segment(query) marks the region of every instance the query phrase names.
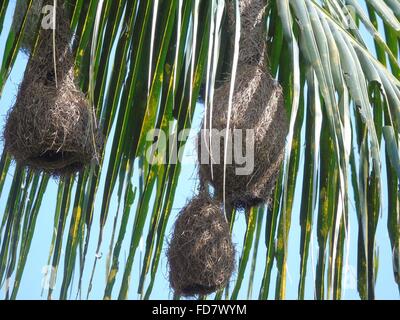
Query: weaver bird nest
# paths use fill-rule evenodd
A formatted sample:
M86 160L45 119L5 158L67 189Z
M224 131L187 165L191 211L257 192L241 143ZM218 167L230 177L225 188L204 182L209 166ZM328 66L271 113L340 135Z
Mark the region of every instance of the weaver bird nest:
M239 129L243 134L241 140L235 142L236 135L230 133L227 152L233 153L231 145L235 147L239 145L243 151L248 145L249 140L254 162L254 171L244 174L238 174L243 165L236 162L234 156L226 157L233 160L226 163L225 198L234 208L249 208L269 201L271 192L274 188L284 155L285 143L288 126L286 115L283 103L282 89L262 65L239 65L235 86L230 121L230 132ZM224 190L224 161L225 139L221 139L221 135L205 134L202 130L198 138L199 169L200 177L203 185L211 184L214 188L217 198L222 199ZM210 108L205 116L206 128L212 128L222 132L227 128L229 94L230 90L230 81L226 83L216 90L212 112L212 122L210 126ZM254 135L248 135L246 130L250 130Z
M265 27L264 23L264 19L266 4L264 0L241 0L239 3L239 8L241 23L240 43L239 44L240 49L239 52L239 64L245 64L258 65L265 55L265 36L264 31ZM235 32L235 6L233 1L226 1L228 23L230 27L230 32L233 36ZM231 45L233 50L234 43L231 40Z
M233 272L235 263L234 252L229 226L218 203L213 202L206 194L202 193L192 200L180 213L175 224L173 235L168 250L168 258L170 271L169 275L170 283L176 294L184 296L205 295L215 292L226 287Z
M96 159L102 143L101 135L95 125L95 116L85 96L75 83L74 70L74 57L70 47L69 22L60 6L57 11L56 41L55 54L57 63L53 64L53 30L41 30L39 41L34 54L29 62L14 106L8 115L4 132L5 148L19 164L57 176L68 176L82 169L93 160Z

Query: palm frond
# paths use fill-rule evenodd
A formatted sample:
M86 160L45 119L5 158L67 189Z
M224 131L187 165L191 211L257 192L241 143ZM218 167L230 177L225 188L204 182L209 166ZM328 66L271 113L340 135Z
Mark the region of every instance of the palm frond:
M181 130L193 127L195 117L204 104L205 114L212 108L215 89L219 81L235 71L240 32L232 34L225 18L225 0L162 1L94 0L68 1L74 41L75 73L96 112L106 143L99 165L94 164L72 179L62 179L56 184L47 176L15 165L4 150L0 159L0 240L0 282L7 299L16 299L28 273L35 237L42 232L51 235L48 258L50 286L42 291L49 298L97 297L127 299L138 293L140 298L151 299L164 271L163 255L177 200L188 189L182 178L184 167L167 154L153 152L153 163L144 160L149 150L161 151L161 139L149 139L149 133L157 129L167 133L171 126L174 133L163 142L172 147L171 154L183 150L188 141L178 137ZM234 215L233 232L239 234L241 252L236 280L216 298L252 298L256 290L260 299L287 298L290 256L296 254L299 268L297 298L338 299L343 298L350 257L357 261L357 290L363 300L377 297L375 286L379 272L377 248L379 224L387 217L387 231L383 236L390 240L394 281L400 290L400 221L399 190L400 168L399 147L400 113L400 6L397 0L269 0L266 9L266 38L270 71L279 81L284 91L286 111L290 118L286 155L271 205L265 208L252 209L246 227L239 211ZM41 25L28 25L34 0L2 1L0 8L0 35L1 43L0 94L5 96L6 86L23 53L20 49L27 31L37 38ZM50 215L45 196L54 195L54 219L48 231L36 223L42 215ZM21 19L12 22L16 2L25 4ZM357 245L351 245L355 233L350 221L357 221ZM97 282L100 267L106 274L104 283ZM229 41L236 43L236 54L227 50ZM260 268L264 271L261 281L255 281ZM204 103L197 103L204 86ZM295 235L297 247L289 246Z

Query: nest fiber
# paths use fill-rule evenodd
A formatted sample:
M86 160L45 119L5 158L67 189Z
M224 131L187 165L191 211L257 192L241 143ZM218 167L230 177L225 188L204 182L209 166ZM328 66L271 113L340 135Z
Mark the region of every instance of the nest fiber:
M201 194L195 198L181 211L177 220L170 245L168 251L168 256L170 272L169 276L171 286L177 294L184 296L205 295L210 294L226 287L234 269L234 249L231 238L229 226L222 212L219 204L215 203L205 194Z
M97 153L101 145L101 137L95 127L94 115L85 96L75 83L74 72L74 58L70 48L69 23L60 7L57 14L56 43L57 74L55 70L53 60L52 30L41 30L39 41L34 54L29 62L14 106L8 116L4 133L5 147L19 164L57 176L66 176L82 169L87 164L97 157Z
M271 192L274 188L284 155L285 143L288 127L287 119L284 107L281 87L262 66L242 65L238 67L231 115L230 132L234 129L242 132L243 136L239 142L235 142L236 136L231 133L229 145L234 147L227 149L227 153L231 152L231 157L227 157L226 172L225 195L230 204L237 208L249 208L269 201ZM198 141L200 179L205 186L208 182L214 187L217 197L223 199L224 156L225 138L217 134L206 135L201 131ZM211 127L221 132L227 128L228 105L230 88L229 81L216 90L213 107ZM254 170L248 174L238 174L238 169L243 168L243 164L237 162L232 150L241 146L241 154L254 159ZM210 129L210 109L205 119L207 123L206 128ZM250 150L245 150L247 138L252 142ZM247 128L253 132L253 137L247 135ZM211 138L211 149L209 144Z
M246 63L244 64L258 65L265 55L265 49L264 18L266 5L264 0L239 0L239 7L241 23L241 30L239 48L239 64ZM233 36L235 33L235 6L233 1L226 1L228 21L230 28L230 32Z

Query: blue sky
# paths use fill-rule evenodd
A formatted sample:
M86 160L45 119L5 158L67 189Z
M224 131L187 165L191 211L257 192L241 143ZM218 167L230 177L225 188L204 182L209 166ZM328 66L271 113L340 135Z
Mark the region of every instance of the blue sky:
M20 290L19 299L42 299L41 295L48 258L53 230L57 188L57 181L51 181L45 196L38 220L36 230ZM384 299L398 299L399 295L394 280L392 268L391 251L386 227L387 215L387 204L384 196L382 215L378 225L377 244L379 251L379 270L377 282L377 298ZM297 188L289 242L287 297L294 300L297 296L297 289L299 277L300 260L299 251L299 215L301 195L301 188ZM185 204L196 192L197 182L195 164L186 162L183 166L179 184L167 233L170 234L174 217ZM0 127L4 127L4 121L7 113L14 103L18 85L21 81L27 60L24 54L20 53L0 98ZM112 220L117 210L118 199L114 194L111 203L109 220L104 231L105 237L102 248L102 257L98 262L90 298L97 299L102 298L105 285L105 270L106 258L112 230ZM350 233L351 245L347 288L344 297L348 299L359 299L353 281L356 274L357 230L358 226L354 209L354 203L350 202ZM166 258L164 250L162 257L154 289L151 299L164 299L173 298L168 283ZM101 199L96 199L94 220L91 240L83 282L88 283L96 249ZM265 253L264 238L262 237L260 243L252 298L257 298L264 269ZM195 158L195 150L194 135L200 126L203 109L203 105L197 105L193 127L193 134L189 139L185 153L187 158ZM239 214L236 221L233 236L233 240L239 253L240 253L244 236L246 223L243 214ZM129 299L138 299L136 292L140 270L141 254L137 253L132 273ZM5 41L10 27L15 0L11 0L0 39L0 62L3 56ZM121 266L125 265L122 261L127 257L134 214L132 212L128 227L128 233L121 252ZM312 260L316 263L318 248L314 229L314 234L309 264L309 269L315 269L312 265ZM310 271L307 279L306 298L313 298L313 275ZM63 271L63 260L61 260L54 297L58 297ZM239 297L247 298L248 269ZM7 198L7 194L3 192L0 202L0 218L2 218ZM104 173L97 193L101 196L105 181ZM118 293L122 271L120 271L115 288L114 293ZM4 190L8 190L12 178L11 169ZM302 148L300 168L303 166L304 154L304 148ZM270 298L273 298L274 288L274 281L272 282ZM133 183L138 186L138 174L135 174ZM265 216L261 235L265 235ZM83 288L83 297L86 297L87 286ZM75 274L74 290L77 286L77 274ZM276 268L274 267L272 279L276 277ZM148 230L149 222L148 220L144 230ZM373 44L369 40L368 45L373 49ZM302 182L302 173L297 181ZM0 297L4 296L4 291L0 291ZM136 162L135 173L139 171ZM110 152L109 144L106 155ZM235 277L231 280L234 284ZM0 149L3 147L0 141ZM68 220L66 226L70 226Z

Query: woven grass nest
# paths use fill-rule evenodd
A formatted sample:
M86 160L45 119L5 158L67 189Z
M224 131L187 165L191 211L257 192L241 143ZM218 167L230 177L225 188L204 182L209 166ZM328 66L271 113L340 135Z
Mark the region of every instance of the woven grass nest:
M213 202L206 193L202 193L192 200L180 213L175 224L173 235L168 249L169 273L170 284L176 294L184 296L206 295L217 291L226 287L233 272L235 263L234 251L229 226L224 216L219 203Z
M101 134L95 127L95 116L85 96L75 83L74 70L74 58L70 47L69 22L60 6L57 10L56 47L57 87L53 59L53 30L41 30L39 41L34 54L29 62L14 106L8 115L4 132L5 148L19 164L29 167L34 170L43 171L55 176L69 176L82 169L93 160L97 158L102 142Z
M288 127L287 119L283 103L282 89L263 66L259 65L254 66L245 64L239 66L236 80L231 117L230 129L242 129L243 135L242 144L243 156L246 146L246 129L254 129L254 171L248 175L238 175L236 169L243 168L243 164L237 164L233 156L231 162L226 164L226 175L225 196L227 201L235 208L249 208L269 201L271 193L274 188L284 156L285 143ZM202 185L210 184L214 188L217 198L222 199L223 195L224 155L225 142L219 135L211 136L211 146L219 144L220 153L218 158L212 151L218 150L209 146L209 135L205 135L201 130L198 138L199 172ZM212 128L221 131L226 129L227 122L230 81L226 83L216 90L212 115ZM206 128L209 129L210 109L206 116L207 124ZM213 158L208 163L204 163L204 152L207 159ZM235 146L235 139L233 134L232 142Z
M239 0L239 7L241 22L241 30L239 48L240 46L239 55L239 64L246 64L257 65L261 61L265 54L264 18L266 5L265 0ZM227 15L230 28L230 32L233 36L235 32L235 6L233 1L226 1ZM232 52L234 44L231 40Z

